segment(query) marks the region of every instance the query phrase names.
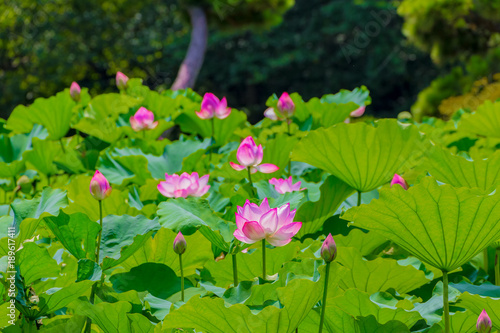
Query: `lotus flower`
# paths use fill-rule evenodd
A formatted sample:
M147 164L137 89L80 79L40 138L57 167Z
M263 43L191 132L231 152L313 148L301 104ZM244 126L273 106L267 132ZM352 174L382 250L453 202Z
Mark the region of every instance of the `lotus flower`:
M176 254L182 254L186 251L186 247L187 247L186 241L182 233L179 230L179 232L175 238L173 244L173 249Z
M395 174L391 182L391 187L396 184L397 184L401 185L406 191L408 189L408 185L404 178L397 174Z
M478 333L490 333L492 328L492 322L484 308L478 318L476 326L477 330Z
M270 184L275 186L275 189L278 193L283 194L287 192L299 191L304 189L300 188L301 183L299 180L297 183L293 184L292 176L288 177L290 178L284 179L279 179L273 178L269 180Z
M364 105L355 110L350 113L350 116L353 117L360 117L364 114L366 106Z
M154 121L154 113L148 110L144 107L140 107L136 113L135 112L134 116L130 117L130 123L133 130L137 132L146 129L154 129L158 125L158 121Z
M237 239L245 243L250 244L254 243L265 238L271 245L278 246L283 246L289 243L292 237L296 235L302 226L302 222L293 222L293 218L295 217L296 209L290 211L290 204L288 203L278 208L270 209L267 198L265 198L259 207L257 204L251 203L247 200L243 207L237 206L236 220L237 230L233 233Z
M180 176L176 174L171 175L165 174L166 180L159 183L157 187L160 193L166 197L173 198L183 197L184 198L189 197L187 196L199 197L203 196L207 192L211 185L207 185L209 177L209 175L205 175L200 178L197 172L193 172L191 175L185 172Z
M320 250L321 256L327 263L332 261L336 259L337 253L337 248L334 240L331 234L329 234L323 243Z
M125 89L127 87L127 83L129 78L124 74L121 72L117 72L116 75L116 85L121 91L121 89Z
M277 111L271 107L264 111L264 116L272 120L285 120L291 118L293 115L295 110L295 106L293 101L288 93L284 92L280 97L277 104Z
M107 179L97 170L96 171L90 182L90 192L95 199L98 200L102 200L108 198L111 193L112 189Z
M81 89L77 82L72 82L71 86L70 87L70 95L73 100L77 102L81 99L80 98Z
M202 119L211 119L215 117L221 119L223 119L229 116L231 112L231 108L227 107L227 102L225 96L220 101L213 93L206 93L203 98L201 105L201 110L198 112L196 112L197 116Z
M250 172L253 173L259 171L263 173L271 173L276 171L280 168L273 164L261 164L263 157L263 149L262 145L257 146L251 136L244 139L238 148L237 153L237 160L241 165L231 162L230 163L231 167L237 171L241 171L245 169L250 168Z

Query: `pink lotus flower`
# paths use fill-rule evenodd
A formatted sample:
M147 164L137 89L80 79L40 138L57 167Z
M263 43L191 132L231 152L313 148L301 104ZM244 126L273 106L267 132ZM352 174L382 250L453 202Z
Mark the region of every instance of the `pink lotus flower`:
M238 148L236 157L238 161L241 165L231 162L230 163L231 167L237 171L241 171L245 169L250 168L250 172L253 173L259 171L263 173L272 173L280 169L276 165L272 164L261 164L263 157L263 149L262 145L257 146L251 136L244 139Z
M295 106L293 101L287 92L284 92L280 97L277 104L277 107L280 113L284 115L287 118L293 116L295 110Z
M487 313L484 308L478 318L476 325L477 331L479 333L490 333L492 328L492 322Z
M396 184L400 185L401 186L406 190L408 189L408 185L404 178L397 174L395 174L391 182L391 187Z
M350 116L353 117L360 117L364 114L366 106L364 105L355 110L350 113Z
M320 250L321 256L327 263L332 261L336 259L337 253L337 248L334 240L331 234L329 234L323 243Z
M182 233L179 230L179 232L175 238L173 244L173 249L176 254L183 254L186 250L187 244L185 239Z
M165 174L166 180L159 183L157 187L160 193L166 197L173 198L183 197L184 198L189 197L187 196L199 197L203 196L209 189L211 185L207 185L209 177L209 175L205 175L200 178L197 172L193 172L191 175L185 172L180 176L176 174L171 175Z
M269 180L270 184L275 186L275 189L278 193L283 194L287 192L299 191L304 189L300 188L301 183L299 180L297 183L293 184L292 176L288 177L290 178L284 179L279 179L273 178Z
M199 118L204 119L211 119L215 117L221 119L223 119L229 116L231 112L231 108L227 107L227 102L225 96L220 101L213 93L206 93L203 98L200 111L196 113Z
M81 99L80 98L81 89L77 82L72 82L71 86L70 87L70 95L73 100L77 102Z
M90 192L93 197L97 200L103 200L110 196L112 189L107 179L97 170L96 171L90 182Z
M130 123L133 130L137 132L146 129L154 129L158 125L158 121L154 121L154 113L148 110L144 107L140 107L134 116L130 117Z
M116 75L116 85L121 91L121 89L125 89L127 87L127 83L129 79L126 75L121 72L117 72Z
M293 218L295 217L296 209L290 211L290 203L277 208L270 209L267 198L265 198L259 206L247 200L243 207L238 206L236 216L237 231L235 230L234 235L237 239L245 243L250 244L254 243L265 238L271 245L278 246L283 246L289 243L292 237L296 235L302 226L302 222L293 222Z

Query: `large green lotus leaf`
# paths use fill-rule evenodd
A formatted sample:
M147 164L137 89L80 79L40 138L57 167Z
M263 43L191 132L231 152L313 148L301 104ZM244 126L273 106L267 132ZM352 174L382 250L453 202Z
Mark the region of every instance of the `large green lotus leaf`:
M342 122L349 117L350 113L355 110L359 107L356 103L350 102L343 104L332 103L321 101L317 98L313 98L307 102L306 106L312 115L313 117L313 129L321 127L329 127Z
M24 200L17 199L11 204L14 215L14 226L16 227L17 241L19 244L26 239L31 238L37 227L41 219L47 216L59 214L59 209L68 206L68 199L65 191L58 189L53 189L49 187L45 187L42 191L41 195L29 200L24 199Z
M71 178L71 182L65 186L71 205L65 208L64 212L68 214L79 212L86 214L92 221L98 221L99 217L99 206L98 201L93 198L89 190L91 176L83 175L79 175ZM114 214L115 215L128 215L135 216L140 214L140 211L128 204L128 196L126 192L122 192L116 189L113 189L111 194L109 197L102 201L103 209L103 216Z
M265 332L274 333L289 333L294 332L304 318L321 297L322 293L322 284L318 282L313 282L307 279L294 279L285 287L277 289L278 298L282 307L268 306L255 315L247 305L238 304L227 307L221 298L203 298L193 297L184 305L177 310L168 314L163 321L163 329L176 327L193 328L199 331L214 333L244 333Z
M371 98L369 95L369 91L366 86L362 86L356 88L351 91L343 89L341 89L338 93L334 94L330 94L322 96L321 102L331 103L344 104L352 102L360 106L367 105L371 104Z
M75 332L75 331L80 332L82 331L86 322L86 317L78 314L73 315L58 315L51 318L44 318L44 323L41 327L39 331L45 333Z
M450 283L449 286L454 288L458 290L463 293L464 292L470 292L468 293L489 297L500 298L500 286L492 285L494 284L484 283L480 285L475 285L470 283L466 281L460 281L460 283Z
M64 307L84 294L88 291L94 282L92 281L84 281L80 282L77 282L63 288L53 288L46 291L39 296L39 301L38 305L39 309L38 317L44 316Z
M43 278L58 277L61 269L55 260L48 253L47 249L40 247L36 244L28 241L18 253L17 251L16 259L16 263L19 267L20 273L24 278L25 285L27 286L39 279Z
M315 202L309 201L300 206L293 220L303 222L302 227L297 236L299 238L305 235L314 233L320 229L328 218L331 217L340 205L354 190L354 189L341 180L333 176L329 176L320 187L321 196L319 200Z
M159 204L157 213L159 217L159 221L162 226L168 228L177 232L181 230L183 234L193 234L197 228L203 225L210 227L213 230L218 230L226 242L230 242L233 238L233 233L236 228L236 224L231 224L221 218L213 212L206 200L198 198L176 198L165 201Z
M129 302L121 301L113 303L104 302L93 305L86 300L80 299L71 304L71 308L77 313L85 315L92 319L92 325L96 325L106 333L135 333L131 329L131 324L127 313L131 311L132 306Z
M33 142L33 149L25 152L23 155L24 160L30 163L30 167L38 171L43 174L50 176L56 174L58 171L57 167L54 162L58 156L63 154L62 149L59 142L55 141L34 139Z
M353 221L356 226L377 232L396 243L424 262L445 271L453 271L468 261L480 251L496 240L500 239L500 192L492 195L479 195L473 189L463 188L455 188L450 185L438 185L434 179L428 177L406 191L400 186L382 189L380 193L380 199L374 200L369 204L351 208L341 217L347 220Z
M458 187L478 187L489 193L497 187L500 183L500 150L487 159L481 160L470 161L460 156L454 155L438 146L434 146L425 163L428 171L436 180Z
M484 297L477 295L473 295L467 292L465 292L460 296L458 306L463 307L473 312L476 316L476 318L479 316L483 309L487 312L492 322L494 329L500 330L500 298L496 298Z
M392 119L378 120L374 126L364 123L347 124L343 123L324 129L312 131L296 145L292 155L293 160L307 163L327 171L345 182L355 189L362 192L368 192L390 181L395 173L411 166L411 157L417 154L420 148L420 135L416 126L410 125L403 125Z
M72 100L67 90L49 98L37 98L32 105L28 107L20 105L13 110L7 122L7 127L17 132L25 133L30 132L34 124L39 124L45 127L48 131L49 135L48 139L53 140L58 140L64 137L70 129L70 123L73 116L73 109L77 104Z
M377 258L374 260L368 261L363 258L358 250L354 248L339 248L337 260L343 265L351 271L343 277L339 284L342 289L354 288L371 294L375 292L387 290L393 288L401 294L403 294L415 289L429 282L424 272L416 269L412 266L400 266L396 260L387 258Z
M236 253L238 270L238 276L240 281L251 280L257 277L262 277L262 251L260 247L249 253ZM277 247L273 249L266 249L266 275L272 275L277 273L284 263L291 260L296 256L300 249L294 241L290 244L282 247ZM232 256L228 255L224 260L216 261L210 261L205 264L205 268L207 269L217 286L226 287L233 283Z
M29 149L31 144L31 138L27 135L21 134L10 137L3 133L0 137L0 178L6 178L17 177L17 175L23 171L24 167L24 161L22 161L22 155L25 150Z
M122 264L123 268L130 270L134 267L144 263L159 263L167 265L178 275L180 275L180 269L178 257L173 251L173 242L177 234L166 228L161 228L154 236L145 242L141 250L136 252ZM202 268L207 261L213 260L213 256L210 243L199 231L191 235L185 235L187 246L185 254L183 256L183 271L186 276L196 273L196 269Z
M146 242L146 241L152 237L154 232L153 230L143 235L138 235L134 237L132 242L130 245L126 245L122 247L118 255L116 255L112 258L108 257L104 257L102 260L102 270L104 271L108 269L116 266L120 264L126 260L142 247Z
M471 114L463 114L458 124L458 130L481 136L500 138L500 102L485 101L483 104L478 107L476 111Z
M264 149L263 148L264 154L262 163L270 163L278 166L279 170L275 172L270 174L266 174L258 172L252 176L252 180L259 181L257 180L265 179L267 180L274 177L279 177L283 173L285 168L290 160L290 155L293 148L297 143L298 138L294 136L290 136L287 134L282 133L277 135L274 139L269 139L263 143ZM244 170L239 173L247 174ZM234 161L239 164L236 159Z
M349 232L348 236L341 235L337 235L333 237L337 245L343 247L351 247L355 248L364 256L372 253L376 249L388 241L386 238L374 232L369 232L367 233L359 229L355 228Z
M125 181L140 185L144 185L147 179L152 178L150 173L148 170L148 159L143 155L133 155L121 156L107 152L105 155L100 158L98 168L108 181L113 184L122 185Z
M464 312L456 312L450 315L450 328L451 332L468 333L477 333L476 327L477 317L479 316L470 311L466 311ZM428 332L431 333L444 333L444 322L442 321L433 326Z
M68 251L78 259L95 259L96 238L101 228L96 222L90 220L86 214L78 213L68 215L62 211L56 216L45 217L43 221L51 230L57 238L64 246Z
M214 118L214 138L217 145L220 146L236 138L234 134L235 130L242 127L245 123L247 118L244 112L232 109L231 113L227 118L223 119ZM175 119L175 123L180 126L181 130L184 132L194 134L198 134L205 138L209 138L212 137L212 121L208 119L200 119L194 111L187 110Z

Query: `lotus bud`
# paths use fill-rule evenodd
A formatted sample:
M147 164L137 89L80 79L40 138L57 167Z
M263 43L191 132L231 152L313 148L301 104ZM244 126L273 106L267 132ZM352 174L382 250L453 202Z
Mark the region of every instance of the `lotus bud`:
M81 99L80 98L81 89L77 82L72 82L71 86L70 87L70 95L73 100L77 102Z
M476 326L477 330L478 333L490 333L492 329L492 322L487 313L484 308L478 318Z
M112 189L107 179L97 170L96 171L90 182L90 192L95 199L98 200L102 200L108 198L111 193Z
M177 254L181 255L186 251L186 247L187 247L186 241L182 233L179 230L179 232L174 240L173 247L174 252Z
M126 89L128 80L129 79L126 75L121 72L117 72L116 77L116 85L120 90L125 89Z
M280 97L278 101L277 106L278 110L287 118L293 116L295 110L295 106L293 101L287 92L284 92Z
M397 184L401 185L406 191L408 189L408 185L404 178L401 176L397 174L395 174L391 182L391 187L396 184Z
M364 105L355 110L350 113L350 116L353 117L360 117L364 114L366 106Z
M321 256L327 263L331 262L336 259L337 253L337 248L334 240L331 234L329 234L323 243L321 249Z

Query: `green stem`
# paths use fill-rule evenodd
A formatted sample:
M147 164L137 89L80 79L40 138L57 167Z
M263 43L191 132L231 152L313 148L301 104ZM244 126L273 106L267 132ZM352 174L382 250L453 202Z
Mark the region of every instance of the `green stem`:
M288 135L291 136L290 123L290 122L287 118L286 123L287 121ZM291 161L289 158L288 167L288 178L291 174Z
M146 132L144 129L142 132L143 139L146 140Z
M495 262L495 284L498 286L500 286L500 262L499 264L500 256L500 247L498 247L497 249L496 247Z
M184 278L182 262L182 254L179 254L179 260L181 275L181 299L184 303Z
M238 281L237 261L236 255L237 254L232 254L233 273L234 287L236 287L237 286L239 282Z
M358 195L357 206L360 206L361 204L361 191L358 191Z
M212 147L214 140L215 127L214 122L214 118L211 118L211 131L212 129L211 136L211 144L209 148L209 160L211 163L212 159Z
M247 168L248 172L248 178L250 185L252 189L253 195L256 197L257 196L256 189L254 188L252 180L251 175L250 167Z
M488 252L488 248L485 248L483 251L483 259L484 269L487 274L488 274L489 268Z
M60 144L63 152L65 155L66 151L64 147L64 145L62 139L63 138L59 139Z
M265 243L265 239L263 239L262 242L262 252L263 274L263 279L265 282L266 278L266 255L265 250L266 248Z
M327 262L326 265L325 284L324 288L324 292L322 306L321 318L320 320L319 333L321 333L323 330L324 320L326 308L326 304L328 288L329 275L330 267L330 263L332 262Z
M77 140L77 144L80 144L80 140L81 136L80 135L80 131L78 130L76 130Z
M449 315L448 286L448 272L447 272L443 270L443 312L445 328L445 333L450 333L450 319Z

